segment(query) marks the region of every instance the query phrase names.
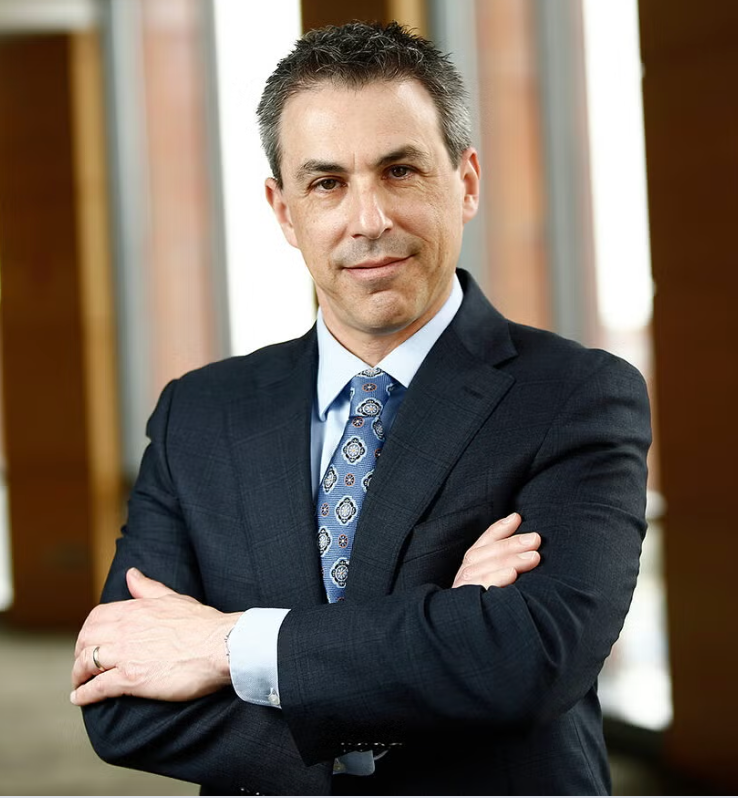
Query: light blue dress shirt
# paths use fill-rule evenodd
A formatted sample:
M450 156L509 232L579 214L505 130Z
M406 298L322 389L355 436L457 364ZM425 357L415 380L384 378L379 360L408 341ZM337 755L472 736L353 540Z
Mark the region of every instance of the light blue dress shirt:
M315 400L311 425L311 474L314 497L323 475L341 438L349 416L350 404L345 387L354 376L370 366L339 344L328 329L319 310L317 324L319 360ZM277 662L277 640L281 624L289 609L253 608L245 611L229 635L228 644L232 682L237 695L244 701L278 708L280 704ZM430 350L457 313L463 298L463 293L458 277L454 276L451 294L437 314L419 330L392 351L377 365L407 388ZM341 757L334 770L359 775L372 774L374 767L371 751L351 753ZM391 403L382 419L385 430L390 431L398 406Z

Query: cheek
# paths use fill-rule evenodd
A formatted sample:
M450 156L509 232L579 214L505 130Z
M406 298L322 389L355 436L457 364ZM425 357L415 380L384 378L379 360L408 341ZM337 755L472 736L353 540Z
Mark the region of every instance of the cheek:
M297 231L299 249L312 278L316 285L324 288L333 293L338 275L338 271L335 267L337 260L337 255L340 251L341 238L336 226L327 224L324 218L313 220L303 218L300 227Z
M443 247L444 243L457 220L461 224L460 208L456 208L447 198L436 191L426 191L404 210L403 216L405 225L417 235L439 248Z
M323 211L311 210L300 219L299 228L299 236L300 248L305 252L322 253L324 257L340 242L342 226L336 215Z

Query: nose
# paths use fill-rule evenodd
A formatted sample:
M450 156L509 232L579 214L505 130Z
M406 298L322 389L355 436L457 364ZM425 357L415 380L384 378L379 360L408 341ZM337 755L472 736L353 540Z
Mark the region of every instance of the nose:
M374 186L354 186L350 225L351 234L355 237L364 237L370 239L378 239L388 230L392 227L391 217L379 189Z

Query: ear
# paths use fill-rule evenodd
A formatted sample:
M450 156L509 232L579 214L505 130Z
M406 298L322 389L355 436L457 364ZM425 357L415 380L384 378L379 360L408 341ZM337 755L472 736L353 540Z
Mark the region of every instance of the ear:
M291 215L282 190L279 186L274 178L270 177L265 182L265 189L266 197L281 227L286 240L294 247L299 248L295 235L294 227L291 219Z
M477 151L470 146L462 154L459 169L460 177L462 181L464 190L462 210L462 216L464 225L475 216L478 210L481 174Z

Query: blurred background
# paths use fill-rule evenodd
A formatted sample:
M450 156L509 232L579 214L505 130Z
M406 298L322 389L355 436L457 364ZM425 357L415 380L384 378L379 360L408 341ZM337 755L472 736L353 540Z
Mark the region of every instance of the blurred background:
M736 516L728 497L736 486L738 351L736 228L738 214L738 2L726 0L285 0L0 0L0 621L0 794L195 794L195 786L103 765L90 750L78 710L66 703L75 634L99 595L144 447L146 421L165 382L199 365L302 334L315 320L314 294L299 254L285 243L262 194L268 166L259 146L254 111L265 79L303 30L356 18L407 23L451 53L469 85L484 179L481 214L467 229L461 262L507 316L616 352L638 366L650 385L656 437L651 454L647 534L638 589L625 628L602 673L600 688L617 794L719 794L737 791L738 649L735 594Z

